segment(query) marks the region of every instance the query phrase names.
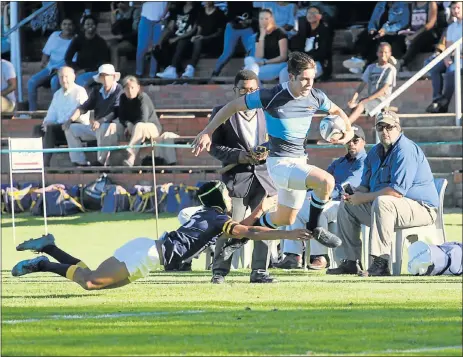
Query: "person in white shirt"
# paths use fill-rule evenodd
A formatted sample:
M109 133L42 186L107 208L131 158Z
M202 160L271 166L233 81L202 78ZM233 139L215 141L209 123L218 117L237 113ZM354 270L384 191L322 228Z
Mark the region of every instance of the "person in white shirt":
M16 98L15 91L17 87L17 80L15 70L11 62L2 59L1 64L1 113L12 113L14 110L16 102Z
M162 31L162 23L168 12L168 2L164 1L158 2L147 2L143 3L140 22L138 28L138 41L136 57L136 76L142 76L144 72L145 54L150 50L157 45L160 39ZM151 55L149 76L154 78L157 72L157 60Z
M84 87L80 86L75 83L75 73L72 68L65 66L60 68L58 74L61 87L54 95L46 116L42 124L34 129L34 136L43 135L43 148L53 148L58 145L66 144L66 139L63 126L78 107L88 99L87 93ZM90 126L89 117L89 111L85 114L82 114L75 122ZM50 167L52 154L44 154L44 166ZM75 162L76 153L70 152L69 154L72 162Z
M432 102L426 109L427 112L432 113L444 113L448 112L448 107L455 91L455 61L458 60L463 64L462 58L458 59L455 58L455 54L453 53L433 67L430 72L432 81L433 97ZM446 49L462 37L462 22L463 16L462 1L454 1L451 5L451 12L454 22L447 27L446 34ZM460 52L462 48L460 45ZM442 79L442 74L444 75Z
M48 39L46 44L43 49L43 53L41 63L42 70L32 76L28 82L28 90L29 110L33 111L37 110L37 89L49 83L53 94L60 88L59 80L57 72L61 67L65 65L64 56L74 36L74 26L71 19L65 18L61 23L61 31L56 31L52 33Z

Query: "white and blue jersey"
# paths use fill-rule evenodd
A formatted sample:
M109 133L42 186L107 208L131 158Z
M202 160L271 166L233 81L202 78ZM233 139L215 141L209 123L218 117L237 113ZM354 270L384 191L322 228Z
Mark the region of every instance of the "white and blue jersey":
M257 91L246 95L245 100L248 109L264 108L264 112L269 136L270 151L269 156L276 157L298 157L305 156L304 140L308 134L313 116L318 110L327 112L331 109L332 103L328 98L321 90L313 88L310 92L308 96L296 98L291 93L288 88L288 82L277 85L270 89L261 89Z

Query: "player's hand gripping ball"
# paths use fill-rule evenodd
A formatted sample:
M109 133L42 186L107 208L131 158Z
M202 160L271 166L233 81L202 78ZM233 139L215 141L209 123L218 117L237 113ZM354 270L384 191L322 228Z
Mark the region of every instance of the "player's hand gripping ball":
M346 131L346 127L345 123L343 119L337 115L329 115L322 119L320 123L320 134L323 139L329 142L339 140L343 137Z

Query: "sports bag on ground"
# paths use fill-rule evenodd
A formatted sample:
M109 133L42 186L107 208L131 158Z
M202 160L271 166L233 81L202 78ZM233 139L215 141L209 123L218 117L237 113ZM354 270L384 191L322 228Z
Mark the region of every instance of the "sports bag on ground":
M102 206L102 195L107 191L108 187L112 182L109 178L106 173L103 173L98 179L84 186L81 192L81 199L80 201L85 210L96 211L101 210Z
M64 185L58 184L48 186L44 189L36 189L32 194L33 202L31 208L32 215L41 216L44 214L44 196L45 194L46 210L47 216L67 216L83 212L86 212L77 199L71 196L67 191Z
M447 242L441 245L432 245L421 241L417 241L410 245L408 249L409 260L408 265L408 270L410 274L417 275L462 275L462 243L456 242Z

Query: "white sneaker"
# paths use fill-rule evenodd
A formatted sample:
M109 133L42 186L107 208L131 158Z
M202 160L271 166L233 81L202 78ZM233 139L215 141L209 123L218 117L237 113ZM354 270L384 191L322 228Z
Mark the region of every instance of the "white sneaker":
M349 68L349 71L352 73L357 74L361 74L362 72L362 68Z
M165 79L176 79L178 78L176 70L176 68L172 66L168 66L164 71L165 72L160 72L156 74L156 76Z
M353 58L343 61L343 65L344 67L349 69L352 68L362 68L365 66L365 62L363 59L355 57L351 57Z
M195 73L195 68L191 65L187 65L187 66L183 74L182 73L182 77L189 78L193 78Z

